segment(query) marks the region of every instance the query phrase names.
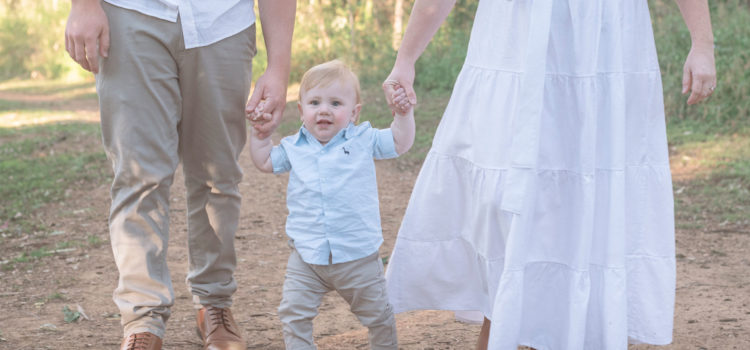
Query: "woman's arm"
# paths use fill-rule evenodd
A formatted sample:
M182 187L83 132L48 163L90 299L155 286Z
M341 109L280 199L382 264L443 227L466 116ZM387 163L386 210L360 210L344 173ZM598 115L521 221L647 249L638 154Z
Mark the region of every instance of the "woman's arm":
M391 73L383 84L383 88L388 102L392 110L396 111L398 107L392 102L392 97L398 84L406 90L409 101L412 105L416 104L416 97L413 87L415 72L414 65L429 43L455 4L456 0L417 0L412 9L408 25L402 42L399 49L396 61Z
M717 82L714 57L713 36L709 9L707 0L676 0L683 18L690 32L692 45L683 68L682 94L691 93L686 103L695 104L704 100L712 94L716 86Z

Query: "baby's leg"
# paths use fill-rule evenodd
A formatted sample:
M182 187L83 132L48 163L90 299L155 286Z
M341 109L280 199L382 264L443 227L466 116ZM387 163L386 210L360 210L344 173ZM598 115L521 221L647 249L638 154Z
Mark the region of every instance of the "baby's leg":
M278 314L283 326L283 332L286 349L316 349L313 339L313 318L317 315L323 296L330 290L311 268L299 255L296 250L293 249L288 261L282 299L278 310Z
M398 349L398 345L395 320L392 307L389 302L386 290L386 284L383 274L383 267L382 262L377 253L368 257L340 265L347 265L341 271L335 282L335 287L337 291L350 305L352 311L364 326L368 327L370 344L372 350L391 349Z

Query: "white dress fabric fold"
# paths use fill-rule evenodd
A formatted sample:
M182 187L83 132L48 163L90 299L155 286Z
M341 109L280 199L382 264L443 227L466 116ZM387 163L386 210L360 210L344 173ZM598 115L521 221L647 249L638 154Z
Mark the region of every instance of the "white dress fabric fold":
M504 350L527 344L539 350L626 349L629 343L667 344L671 342L675 287L674 216L660 74L646 0L482 0L479 4L464 65L416 182L387 268L388 292L396 312L420 309L456 310L492 319L489 348Z

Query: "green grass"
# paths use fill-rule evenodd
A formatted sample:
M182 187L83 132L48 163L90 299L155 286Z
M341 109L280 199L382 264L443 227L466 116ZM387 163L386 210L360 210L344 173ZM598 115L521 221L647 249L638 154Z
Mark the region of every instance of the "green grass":
M97 248L101 246L104 242L100 237L93 235L89 235L87 238L87 243L90 247Z
M73 81L74 82L63 80L19 80L10 80L0 83L0 90L5 92L22 93L32 95L40 95L63 94L73 92L77 92L82 90L86 91L90 91L94 88L93 81L89 80Z
M697 155L700 165L693 179L675 182L675 196L676 216L678 228L687 229L721 230L722 228L731 230L740 227L750 227L750 133L730 135L714 135L705 140L687 142L673 147L673 152L679 154L692 154Z
M84 138L100 139L98 125L89 123L61 123L18 128L0 128L0 185L0 225L9 221L16 227L5 229L11 231L35 231L44 228L42 224L33 220L34 211L49 202L64 200L66 190L74 186L80 186L92 182L98 183L105 180L109 175L109 167L101 147L91 148L81 146Z
M718 82L717 89L708 102L695 106L688 106L684 103L688 97L681 94L681 85L683 64L690 48L690 37L684 22L674 1L666 0L656 0L650 2L655 37L663 79L665 108L670 128L670 142L677 144L686 141L705 140L713 134L727 134L750 128L750 101L747 97L750 93L750 25L750 8L746 1L734 0L714 1L710 2L715 41L715 53Z

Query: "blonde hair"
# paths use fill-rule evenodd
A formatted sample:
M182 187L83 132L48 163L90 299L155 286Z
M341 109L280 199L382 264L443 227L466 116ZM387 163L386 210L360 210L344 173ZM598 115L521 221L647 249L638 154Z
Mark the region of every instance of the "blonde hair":
M315 87L325 87L335 82L342 82L349 85L354 89L356 97L356 103L361 104L359 80L354 72L342 62L338 60L333 60L315 66L306 71L301 80L299 92L299 99L301 102L303 93L304 93Z

